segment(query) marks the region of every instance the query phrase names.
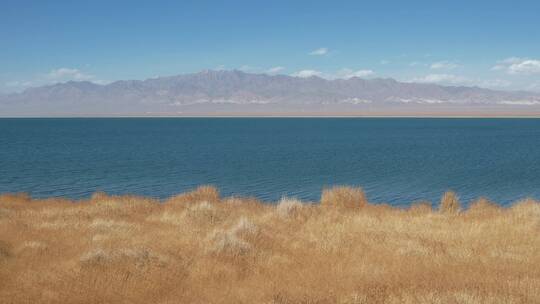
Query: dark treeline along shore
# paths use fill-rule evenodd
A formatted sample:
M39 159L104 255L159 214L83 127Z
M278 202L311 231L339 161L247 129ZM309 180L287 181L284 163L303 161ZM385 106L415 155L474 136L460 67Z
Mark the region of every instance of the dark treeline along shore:
M287 196L309 201L317 201L321 188L342 184L361 185L372 201L400 206L422 200L436 202L446 189L458 191L465 205L482 195L503 205L527 197L540 197L540 119L489 119L335 118L112 118L88 119L0 119L0 192L26 192L36 198L63 197L72 199L87 198L94 192L101 191L112 194L132 194L161 198L192 189L201 184L214 184L224 195L251 196L271 202Z

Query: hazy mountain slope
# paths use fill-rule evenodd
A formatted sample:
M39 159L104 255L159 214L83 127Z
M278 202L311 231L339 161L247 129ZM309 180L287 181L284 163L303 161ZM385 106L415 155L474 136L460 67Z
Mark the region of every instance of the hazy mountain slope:
M0 112L1 116L18 115L119 115L172 114L195 112L199 113L242 112L267 112L340 111L361 110L366 107L372 110L419 108L429 109L429 105L442 105L461 108L465 111L469 105L498 107L504 105L540 105L540 94L524 92L508 92L491 90L474 87L453 87L430 84L408 83L399 82L392 79L364 79L358 78L327 80L317 77L301 78L282 75L251 74L238 71L204 71L199 73L140 80L117 81L106 85L100 85L89 82L70 82L28 89L21 93L0 97Z

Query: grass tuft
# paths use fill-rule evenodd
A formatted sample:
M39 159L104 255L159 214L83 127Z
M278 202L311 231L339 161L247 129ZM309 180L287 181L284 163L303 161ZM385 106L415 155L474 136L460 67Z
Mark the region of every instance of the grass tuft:
M365 195L362 189L358 187L342 186L336 186L329 189L324 189L322 193L321 200L321 204L323 207L336 208L354 209L358 208L365 207L368 203Z
M204 186L200 186L194 190L190 192L185 193L175 196L171 198L166 202L170 203L195 203L204 201L208 202L213 203L220 201L220 196L219 192L216 187L206 185Z
M299 215L303 207L303 203L299 200L292 198L283 197L278 203L276 207L276 210L279 215L284 218L293 218Z
M459 199L456 193L452 191L446 191L441 198L439 209L440 212L446 214L456 214L460 212L461 210L461 205L459 201Z
M470 204L469 208L467 209L467 213L472 214L480 214L480 215L488 213L498 212L502 211L502 208L498 205L492 202L485 198L481 197Z

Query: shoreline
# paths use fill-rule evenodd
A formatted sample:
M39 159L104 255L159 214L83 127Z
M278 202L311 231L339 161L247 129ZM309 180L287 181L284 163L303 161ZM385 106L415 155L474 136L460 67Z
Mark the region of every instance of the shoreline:
M120 199L131 199L160 204L165 204L180 197L189 196L193 193L197 193L201 189L209 188L219 194L218 189L212 185L199 185L193 189L163 197L128 193L123 193L115 194L102 191L97 191L85 197L74 198L67 196L60 195L56 196L38 196L34 197L26 192L0 192L0 202L12 199L25 202L38 204L43 203L45 204L54 203L86 204L93 201L97 197L108 197ZM461 212L465 212L473 205L479 201L485 201L496 206L502 210L507 209L520 202L525 201L536 201L540 202L540 198L532 196L522 196L504 203L500 203L485 196L481 195L472 199L462 200L459 194L450 189L445 192L441 193L441 197L448 193L454 193L459 202ZM363 200L371 207L379 207L400 210L406 210L411 208L418 204L429 204L430 208L435 212L440 206L441 201L433 201L426 199L420 199L398 204L393 204L382 201L370 201L363 193ZM267 206L277 206L281 200L267 200L258 198L255 196L246 196L233 194L226 196L219 195L218 201L240 200ZM284 195L281 199L292 199L308 206L321 206L321 200L307 200L293 196ZM323 193L329 189L344 187L352 189L359 189L363 192L362 187L333 185L329 187L323 187L321 193Z
M481 115L469 114L434 114L430 115L414 114L409 115L397 114L382 114L378 115L360 114L204 114L182 115L93 115L39 115L33 116L29 115L13 116L0 116L0 119L65 119L84 118L88 119L125 118L392 118L431 119L448 119L452 118L459 119L540 119L540 113L534 113L532 114L492 114L485 114Z

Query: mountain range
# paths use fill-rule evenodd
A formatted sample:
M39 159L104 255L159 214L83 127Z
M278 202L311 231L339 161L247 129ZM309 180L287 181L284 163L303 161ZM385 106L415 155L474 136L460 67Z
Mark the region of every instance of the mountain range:
M86 81L72 81L28 89L23 92L0 96L0 116L139 116L216 115L428 115L506 115L537 115L540 111L540 93L517 91L501 91L475 87L438 85L434 84L399 82L393 79L365 79L356 77L329 80L314 76L305 78L282 75L252 74L236 70L230 71L217 71L207 70L198 73L138 80L124 80L102 85Z

